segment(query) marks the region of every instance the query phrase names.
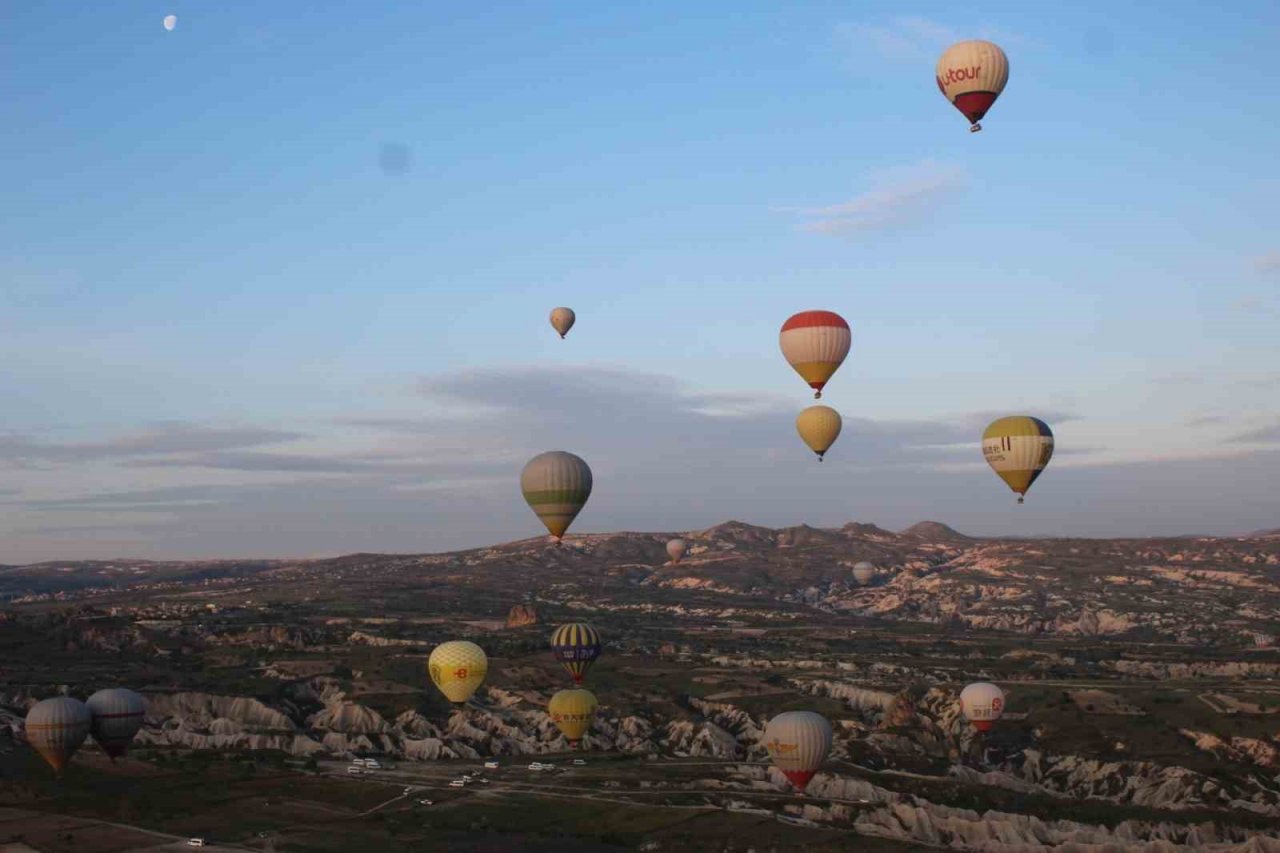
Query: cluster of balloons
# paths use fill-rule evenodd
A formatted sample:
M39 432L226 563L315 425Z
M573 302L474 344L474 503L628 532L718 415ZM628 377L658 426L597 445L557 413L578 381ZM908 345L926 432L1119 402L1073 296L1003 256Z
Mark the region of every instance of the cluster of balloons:
M146 702L139 693L123 688L98 690L85 702L66 696L45 699L32 706L25 719L24 729L27 741L60 776L68 763L90 734L113 761L124 754L142 725L146 711Z

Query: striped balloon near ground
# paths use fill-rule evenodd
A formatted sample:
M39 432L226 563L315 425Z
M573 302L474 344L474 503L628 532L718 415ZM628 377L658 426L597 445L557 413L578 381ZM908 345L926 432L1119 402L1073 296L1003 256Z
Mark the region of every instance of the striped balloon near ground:
M792 367L815 391L815 399L821 398L822 390L849 353L851 342L851 332L848 323L839 315L831 311L813 310L798 313L789 318L781 328L779 342L785 358Z
M575 684L581 684L587 672L601 653L602 645L599 633L591 626L585 623L568 623L557 627L551 637L552 654L572 676Z
M90 732L92 715L88 707L76 699L64 696L42 700L30 709L25 719L24 730L27 741L45 760L59 776L70 759L83 743Z
M142 727L146 710L145 699L136 692L123 688L101 689L89 697L86 704L92 715L91 732L94 739L113 760L125 754L135 735Z
M1000 47L989 41L972 40L955 43L943 53L936 66L936 81L940 91L971 123L971 131L981 130L979 122L986 114L1007 84L1009 73L1008 58Z
M591 471L586 462L574 454L562 451L551 451L536 456L527 463L522 472L520 482L522 493L526 501L545 526L555 541L559 542L590 496L593 484Z
M1019 497L1017 503L1023 503L1023 496L1040 475L1052 457L1054 446L1053 433L1045 422L1031 416L1012 416L998 419L987 426L982 438L982 448L985 459L991 467Z

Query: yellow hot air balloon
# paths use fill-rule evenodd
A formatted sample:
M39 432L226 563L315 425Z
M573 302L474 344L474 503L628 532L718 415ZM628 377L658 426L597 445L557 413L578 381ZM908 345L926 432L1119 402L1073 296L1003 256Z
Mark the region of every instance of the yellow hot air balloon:
M1009 75L1008 59L1000 47L989 41L971 40L957 43L944 52L936 65L936 80L939 90L971 123L970 132L981 131L980 121L1004 89Z
M472 696L483 681L487 673L487 656L481 647L469 641L450 641L437 646L432 652L428 661L428 669L431 679L436 686L452 703L459 704L465 703Z
M575 313L572 309L565 307L557 307L552 310L550 316L550 323L563 340L572 327L577 319Z
M554 541L558 543L589 498L593 484L591 471L586 462L574 454L562 451L551 451L537 456L530 460L523 469L520 482L522 493L526 501L548 529Z
M83 743L90 732L92 716L88 706L74 698L62 696L40 701L29 710L25 719L24 730L28 742L60 776L65 766Z
M1028 416L1012 416L998 419L987 427L982 438L983 454L991 468L1019 495L1017 503L1021 504L1026 493L1050 461L1054 448L1054 437L1048 425L1036 418Z
M812 310L798 313L789 318L781 328L779 342L785 358L793 368L815 391L814 398L819 400L823 388L846 358L851 346L851 333L848 324L840 315L830 311Z
M558 692L552 696L548 704L548 711L553 721L574 748L590 728L594 718L598 704L596 697L589 691L582 689L567 689Z
M815 405L803 410L796 419L796 427L801 438L817 455L820 461L839 435L842 428L842 419L837 411L824 405Z
M686 551L687 547L685 540L679 538L669 540L665 546L666 551L673 565L678 564Z
M806 711L788 711L775 716L767 725L763 737L764 744L774 764L799 791L803 792L828 754L832 743L832 730L828 721L817 713Z

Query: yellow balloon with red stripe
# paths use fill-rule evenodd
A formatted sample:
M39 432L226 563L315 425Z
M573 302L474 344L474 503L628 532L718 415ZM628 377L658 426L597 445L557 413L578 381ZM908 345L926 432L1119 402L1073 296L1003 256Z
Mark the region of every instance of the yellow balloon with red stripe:
M798 313L789 318L781 328L779 340L781 350L788 363L815 392L814 399L820 399L822 390L848 355L851 344L851 333L849 325L838 313L822 310L811 310Z
M481 647L469 641L450 641L437 646L432 652L428 661L428 670L432 681L451 703L464 704L475 693L487 674L487 656Z
M548 704L548 711L553 721L571 745L575 746L585 735L593 722L598 705L597 699L590 691L583 689L565 689L554 694Z
M971 123L971 133L982 130L979 122L989 110L1006 86L1009 74L1009 63L1006 55L998 45L985 40L969 40L952 45L943 54L936 65L936 80L939 90Z

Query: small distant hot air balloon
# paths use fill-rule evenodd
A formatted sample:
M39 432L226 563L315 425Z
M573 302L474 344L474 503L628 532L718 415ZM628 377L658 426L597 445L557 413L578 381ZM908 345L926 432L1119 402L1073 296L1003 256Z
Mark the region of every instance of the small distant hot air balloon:
M569 623L558 626L552 634L551 643L554 656L570 674L576 684L581 684L587 672L602 652L602 645L599 633L591 626L585 623Z
M576 319L575 313L572 309L565 307L557 307L552 310L550 316L550 323L563 340L574 324Z
M837 411L825 405L817 405L806 408L796 418L796 428L803 441L817 454L819 461L823 461L824 455L838 437L842 428L842 419Z
M560 691L552 696L548 704L548 711L552 719L574 749L589 729L594 719L598 703L596 697L590 692L584 689L569 689Z
M172 31L176 27L177 17L171 14L164 17L163 22L164 29L167 31Z
M789 711L777 715L767 724L763 737L764 744L774 764L788 779L798 791L803 792L829 752L832 742L832 730L828 721L817 713L806 711Z
M146 709L146 703L143 697L134 691L122 688L100 690L90 696L86 703L92 715L91 730L94 739L113 760L125 754L134 737L143 725Z
M1005 700L1003 691L995 685L987 682L979 682L968 685L962 691L959 698L962 715L979 731L986 732L991 728L994 722L1000 718L1004 710Z
M530 460L523 469L520 482L524 498L549 531L554 541L558 543L590 497L593 483L591 471L586 462L574 454L562 451L551 451L539 455Z
M92 715L88 707L74 698L62 696L40 701L29 710L25 720L25 734L28 742L61 777L63 769L90 733Z
M462 704L469 700L483 681L487 673L487 656L481 647L469 641L451 641L440 644L432 651L428 661L428 670L432 681L451 703Z
M851 333L848 323L839 315L831 311L811 310L795 314L786 321L780 331L780 346L785 358L793 368L815 391L814 398L820 400L822 390L849 353L851 342Z
M861 585L867 585L874 579L876 572L874 565L869 562L863 561L855 564L853 568L852 573L856 581Z
M982 448L984 456L991 467L1019 497L1017 503L1023 503L1025 494L1040 475L1052 457L1054 446L1054 437L1048 425L1039 419L1028 416L1012 416L998 419L987 427L982 438Z
M684 539L676 538L669 541L666 545L666 552L670 559L673 565L678 564L688 548Z
M981 131L980 121L1004 89L1009 75L1008 58L1000 47L989 41L971 40L954 44L943 53L936 66L936 80L939 90L971 123L970 132Z

